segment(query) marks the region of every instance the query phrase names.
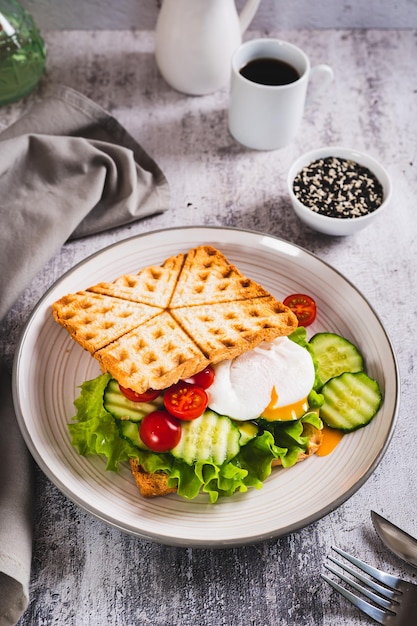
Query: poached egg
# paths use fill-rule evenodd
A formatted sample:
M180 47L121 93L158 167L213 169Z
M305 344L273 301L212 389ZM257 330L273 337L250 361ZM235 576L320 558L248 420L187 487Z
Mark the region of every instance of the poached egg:
M217 413L228 416L239 421L253 420L261 416L270 421L281 420L294 420L302 416L308 408L307 397L313 386L315 378L314 364L307 350L286 337L280 337L270 342L263 342L253 349L231 360L227 360L214 365L215 377L213 384L207 389L208 397L208 406Z

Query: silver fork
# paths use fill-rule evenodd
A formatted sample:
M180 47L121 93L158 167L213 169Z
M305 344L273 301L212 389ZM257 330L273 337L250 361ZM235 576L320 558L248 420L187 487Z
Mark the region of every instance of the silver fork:
M417 585L381 571L367 564L336 547L331 548L362 571L371 576L374 580L368 578L348 565L329 555L328 559L355 578L366 585L366 588L330 565L324 564L327 569L362 595L372 601L373 604L356 595L324 574L321 577L343 596L364 613L379 623L385 626L410 626L417 623Z

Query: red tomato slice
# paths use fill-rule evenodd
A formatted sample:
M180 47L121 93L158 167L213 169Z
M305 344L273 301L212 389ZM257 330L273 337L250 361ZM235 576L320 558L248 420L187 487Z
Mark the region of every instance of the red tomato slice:
M134 402L150 402L156 399L160 395L161 391L157 390L150 389L144 393L140 394L129 388L124 388L119 384L120 391L125 395L125 397Z
M303 294L292 294L284 299L283 303L291 309L298 319L299 326L308 326L315 321L317 310L315 301L310 296Z
M184 381L181 381L165 391L164 396L164 404L166 409L174 416L183 420L191 420L200 416L206 409L208 402L208 398L205 390L198 386Z
M162 410L158 410L146 415L141 422L139 428L139 435L144 444L151 450L155 452L166 452L174 448L180 441L182 429L180 421L167 412Z
M210 387L214 381L215 375L214 368L210 365L203 370L199 372L193 376L186 379L186 382L194 384L204 389L206 389Z

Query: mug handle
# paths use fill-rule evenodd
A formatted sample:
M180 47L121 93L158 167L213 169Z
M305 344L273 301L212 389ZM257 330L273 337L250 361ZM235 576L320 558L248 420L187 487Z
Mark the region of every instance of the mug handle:
M334 79L334 74L333 70L329 65L325 64L320 64L315 66L310 69L309 80L309 88L308 97L309 99L313 98L314 99L324 91L327 90L330 85Z

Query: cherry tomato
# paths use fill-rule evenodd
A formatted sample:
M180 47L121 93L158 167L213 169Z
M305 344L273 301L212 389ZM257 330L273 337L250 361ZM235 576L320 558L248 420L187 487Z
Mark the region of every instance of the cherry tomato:
M160 395L161 391L157 390L150 389L144 393L140 394L129 388L122 387L119 383L120 392L121 391L125 397L134 402L150 402L156 399Z
M174 448L180 442L182 428L180 421L165 411L161 410L157 410L146 415L140 423L139 432L140 437L144 444L151 450L155 452L166 452Z
M292 294L284 299L283 303L291 309L298 319L299 326L308 326L315 321L317 311L315 301L310 296L303 294Z
M176 417L185 420L191 420L201 416L208 404L208 398L205 390L198 386L181 380L180 382L167 389L164 394L164 404L167 411Z
M210 365L203 370L199 372L193 376L186 379L186 382L194 384L204 389L206 389L210 387L214 381L215 375L214 368Z

